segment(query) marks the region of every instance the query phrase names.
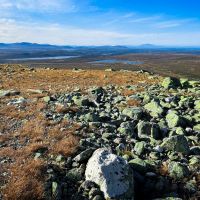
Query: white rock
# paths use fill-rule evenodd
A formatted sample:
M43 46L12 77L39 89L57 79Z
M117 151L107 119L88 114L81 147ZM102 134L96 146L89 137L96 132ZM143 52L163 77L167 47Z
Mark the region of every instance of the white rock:
M86 170L85 172L86 180L92 181L99 185L101 190L104 194L105 198L126 199L134 199L134 195L133 176L132 172L127 162L122 158L116 155L111 153L111 150L104 148L100 148L102 149L97 149L89 160L87 164Z

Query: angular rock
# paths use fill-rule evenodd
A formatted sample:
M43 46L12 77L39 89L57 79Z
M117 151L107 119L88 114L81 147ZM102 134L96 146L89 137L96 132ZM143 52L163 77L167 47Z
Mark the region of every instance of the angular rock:
M95 149L94 148L90 148L86 150L77 155L73 160L80 163L89 159L93 153Z
M161 137L160 133L160 129L158 124L146 122L144 121L140 121L137 126L138 130L138 137L141 138L149 137L150 136L155 139L159 139Z
M132 119L140 119L140 117L141 117L143 112L142 108L136 107L129 107L131 108L126 108L122 111L122 115L127 116Z
M116 130L123 135L130 136L130 137L134 135L134 123L130 122L125 122L121 123L120 127Z
M104 196L107 200L108 198L123 199L133 199L134 195L133 184L133 177L132 172L127 163L124 159L116 155L111 153L112 152L108 149L102 148L101 149L97 149L89 160L87 164L86 170L85 172L86 180L90 180L94 182L98 185L99 185L101 190L104 194Z
M179 180L183 178L188 176L189 174L189 170L187 166L178 162L173 162L175 161L171 162L168 166L169 174L169 176L177 180Z
M149 114L153 117L158 117L162 115L164 111L160 104L157 102L153 100L154 101L152 101L144 106L145 109L151 113Z
M90 102L89 101L88 99L80 96L75 96L71 99L75 102L73 103L76 104L78 106L88 106Z
M198 124L194 126L193 129L194 131L199 132L200 132L200 124Z
M174 89L180 86L181 86L180 81L178 79L170 77L168 77L164 79L162 83L162 86L167 89L171 89L170 88Z
M180 152L181 153L188 154L190 150L189 147L189 145L186 138L184 137L186 136L180 135L175 135L177 136L172 136L164 140L162 144L161 143L161 147L162 147L167 150L170 151Z
M179 115L174 112L171 112L166 115L166 120L169 127L170 128L176 127L184 125L184 123L183 118L179 116Z

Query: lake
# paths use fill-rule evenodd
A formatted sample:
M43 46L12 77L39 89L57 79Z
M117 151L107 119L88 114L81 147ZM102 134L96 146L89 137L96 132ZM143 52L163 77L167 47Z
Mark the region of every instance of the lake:
M52 56L54 57L50 56L52 57L48 56L50 57L41 57L27 58L22 58L8 59L6 60L9 60L16 61L14 60L19 61L23 61L38 60L44 60L59 59L66 59L80 57L78 56Z
M107 59L105 60L101 60L89 62L89 63L98 64L113 64L118 63L132 65L136 65L143 64L143 62L139 61L133 61L125 60L111 59Z

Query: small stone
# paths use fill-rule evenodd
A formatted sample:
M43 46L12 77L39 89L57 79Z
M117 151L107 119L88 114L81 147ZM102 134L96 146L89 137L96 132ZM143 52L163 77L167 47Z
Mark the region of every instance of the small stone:
M36 89L28 89L27 92L35 94L43 94L45 91L44 90Z
M68 171L66 175L67 178L71 181L81 181L83 178L83 176L85 169L81 167L77 168L74 168Z
M97 195L91 200L104 200L104 199L101 195Z
M43 101L47 103L49 103L51 101L51 97L49 96L45 96L47 97L43 97Z
M198 124L194 126L193 129L194 131L199 132L200 132L200 124Z
M133 136L135 135L134 130L134 123L130 122L124 122L122 123L121 123L119 128L117 130L120 134L132 137Z
M89 193L89 198L91 199L96 196L99 195L103 194L102 193L99 189L95 188L91 188L90 192Z
M130 160L129 163L132 168L137 171L143 174L145 174L150 168L150 167L146 161L142 159L138 158L137 158Z

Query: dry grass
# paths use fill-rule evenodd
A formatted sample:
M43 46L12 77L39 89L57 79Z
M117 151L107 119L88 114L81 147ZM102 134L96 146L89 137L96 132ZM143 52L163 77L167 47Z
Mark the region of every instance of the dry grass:
M45 163L40 160L28 160L23 164L19 165L18 163L14 164L11 168L11 178L8 183L6 188L4 190L4 199L7 200L17 200L21 199L26 200L34 199L37 200L44 199L45 195L45 187L44 185L45 181L45 177L46 167Z
M58 122L47 120L43 112L49 109L48 104L44 103L41 98L49 94L53 94L61 92L66 92L78 87L82 90L92 86L103 86L109 84L123 85L132 84L138 84L138 82L144 82L148 84L155 83L155 80L150 80L143 74L139 74L132 72L107 72L99 70L83 71L77 73L70 70L51 70L39 69L32 71L17 65L7 66L0 65L0 70L1 76L0 89L14 89L21 92L20 96L28 99L29 101L20 105L20 107L12 105L6 105L10 100L18 97L6 97L0 99L0 134L0 144L4 145L0 150L0 158L9 158L7 162L1 164L0 171L1 174L8 173L7 176L0 176L1 183L6 183L3 192L3 198L9 200L44 199L45 170L48 164L49 155L56 155L61 154L66 157L70 156L76 152L79 141L79 138L73 134L80 127L75 124L70 124L66 121ZM58 104L55 108L55 112L60 113L73 112L77 112L77 107L71 107L69 108ZM27 91L29 89L38 89L48 91L41 94L35 94ZM41 159L34 160L35 153L44 150L44 151ZM139 103L134 101L129 101L128 105L136 105Z

